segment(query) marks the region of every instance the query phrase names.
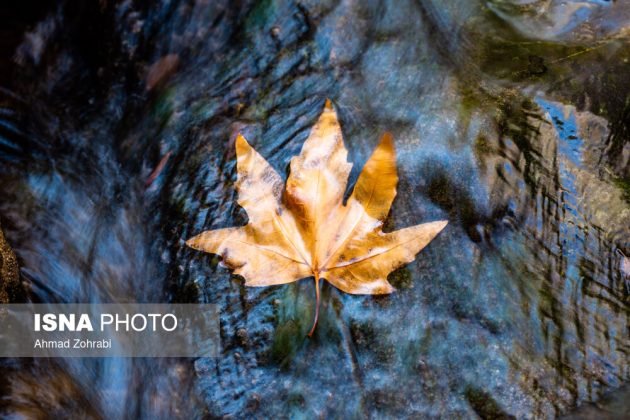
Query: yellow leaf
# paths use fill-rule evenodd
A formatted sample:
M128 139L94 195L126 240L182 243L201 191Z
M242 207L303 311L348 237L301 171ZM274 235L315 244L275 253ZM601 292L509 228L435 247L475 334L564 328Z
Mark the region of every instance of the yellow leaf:
M283 181L265 159L253 149L240 134L236 141L238 202L247 212L250 222L245 226L203 232L187 241L187 245L193 248L222 256L224 265L243 277L247 286L264 286L290 283L312 275L315 279L317 302L314 324L309 335L313 333L317 322L319 307L319 280L324 279L344 292L352 294L386 294L395 291L386 278L390 272L407 263L446 226L447 221L438 221L410 227L389 233L382 232L382 226L396 194L397 176L395 151L391 135L387 133L365 165L347 202L343 206L343 198L352 164L347 163L347 154L336 113L328 99L324 110L303 146L300 156L292 157L289 176L283 193Z

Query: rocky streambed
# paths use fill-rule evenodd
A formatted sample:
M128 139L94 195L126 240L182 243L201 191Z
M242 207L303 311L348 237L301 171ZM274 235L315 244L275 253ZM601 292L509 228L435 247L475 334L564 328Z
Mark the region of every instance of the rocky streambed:
M548 418L627 415L630 279L625 265L630 252L629 34L630 7L621 1L423 1L375 2L278 0L257 2L65 2L40 8L3 6L0 112L0 220L18 259L25 300L68 302L115 301L215 303L221 307L222 357L196 360L4 360L1 408L7 414L36 416L79 414L96 418L143 417L415 417ZM245 224L248 215L236 205L234 139L239 130L284 177L291 157L299 151L327 97L336 105L355 178L384 130L392 132L397 146L400 183L387 226L391 230L431 220L449 219L449 226L412 263L389 276L398 292L388 297L348 296L327 285L322 290L322 311L316 336L306 339L315 306L312 280L269 288L247 288L212 257L187 248L183 241L202 230Z

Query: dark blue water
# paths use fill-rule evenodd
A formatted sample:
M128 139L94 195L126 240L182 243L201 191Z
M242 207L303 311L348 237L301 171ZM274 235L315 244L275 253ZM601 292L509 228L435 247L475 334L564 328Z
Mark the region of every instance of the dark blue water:
M0 411L12 417L80 416L97 418L312 417L410 417L553 418L583 407L581 413L629 381L629 278L622 269L623 255L630 255L629 44L630 7L619 1L509 1L296 2L278 1L62 2L45 6L1 6L0 18L0 223L20 265L21 290L13 299L65 302L208 302L221 306L222 356L195 360L70 359L2 360ZM202 230L245 224L248 215L236 205L234 138L239 130L280 173L287 175L289 158L298 153L326 98L331 98L339 114L355 178L384 130L394 133L401 183L387 225L394 229L432 220L449 219L449 227L410 264L389 276L398 291L389 297L351 296L324 285L319 326L313 340L305 339L314 313L312 279L279 287L247 288L212 256L188 249L183 241ZM614 414L629 409L608 396Z

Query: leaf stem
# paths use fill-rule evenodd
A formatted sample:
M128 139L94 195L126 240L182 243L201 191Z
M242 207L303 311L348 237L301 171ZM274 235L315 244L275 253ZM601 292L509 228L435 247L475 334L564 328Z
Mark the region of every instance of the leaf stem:
M308 334L309 339L310 338L314 332L315 329L318 321L319 312L320 300L320 291L319 286L320 280L318 271L317 270L314 274L315 279L316 301L316 307L313 326Z

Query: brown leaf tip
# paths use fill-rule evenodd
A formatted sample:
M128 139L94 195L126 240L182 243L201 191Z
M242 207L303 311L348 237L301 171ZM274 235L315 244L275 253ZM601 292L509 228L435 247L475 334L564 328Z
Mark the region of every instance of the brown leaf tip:
M380 295L389 294L396 292L396 288L395 288L390 284L387 281L387 284L381 286L370 291L370 294L376 295Z
M381 140L381 144L391 150L395 149L392 133L388 132L386 132L382 135Z
M325 102L325 109L330 110L332 110L333 109L331 100L327 98Z
M439 221L431 222L431 223L435 228L436 235L440 232L448 225L448 221L446 220L443 220Z
M237 156L245 153L250 147L249 143L247 141L243 135L239 132L236 139L235 144L235 145Z
M198 249L197 242L195 237L189 239L185 242L186 246L187 246L194 249Z

